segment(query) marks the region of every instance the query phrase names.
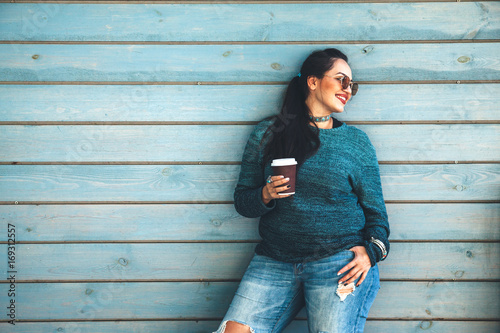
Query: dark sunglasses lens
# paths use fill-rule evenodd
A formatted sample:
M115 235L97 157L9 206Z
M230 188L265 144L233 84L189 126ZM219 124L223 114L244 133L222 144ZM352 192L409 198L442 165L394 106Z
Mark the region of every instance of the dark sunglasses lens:
M358 90L358 83L353 83L352 86L351 90L351 94L352 96L356 95L356 94Z
M343 76L341 80L341 84L343 89L347 89L349 86L351 81L349 77L345 76Z

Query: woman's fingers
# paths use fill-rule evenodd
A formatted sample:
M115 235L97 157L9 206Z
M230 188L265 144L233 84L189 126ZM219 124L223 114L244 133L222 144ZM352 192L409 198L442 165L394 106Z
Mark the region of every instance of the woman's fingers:
M357 276L361 274L361 270L360 270L359 266L353 266L346 275L342 277L339 281L339 283L349 284L355 280L356 280Z
M272 182L267 184L273 187L277 187L286 183L289 182L289 178L285 178L284 176L274 176L272 177L271 178Z
M357 286L359 286L365 279L368 273L368 271L364 271L361 276L361 277L356 285Z
M338 273L338 275L349 272L339 280L339 283L343 283L348 284L355 281L359 278L357 285L358 286L363 282L371 266L370 260L367 254L365 246L355 246L349 250L355 253L354 259L341 269Z
M362 276L367 274L362 270L357 270L355 273L354 271L351 275L351 272L343 278L343 282L338 281L340 282L339 283L349 284L356 281L356 280ZM359 286L364 278L364 276L362 280L361 278L356 285ZM355 269L351 270L352 271Z
M272 177L271 178L272 182L271 183L267 183L266 186L270 195L274 198L278 198L285 197L285 195L279 195L278 193L282 192L288 189L290 185L283 185L289 182L289 178L285 178L282 176L274 176Z
M348 271L356 265L356 263L354 260L350 262L340 270L337 274L338 275L340 275L347 271ZM341 282L340 280L339 282Z
M285 178L282 174L281 175L269 177L267 181L266 179L266 184L263 188L262 195L263 203L267 204L273 199L285 198L293 194L277 194L289 188L286 184L289 180L289 178Z

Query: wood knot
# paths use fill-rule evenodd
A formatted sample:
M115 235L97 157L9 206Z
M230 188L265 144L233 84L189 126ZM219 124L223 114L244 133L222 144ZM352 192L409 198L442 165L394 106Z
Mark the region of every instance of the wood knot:
M120 258L118 261L119 264L123 266L127 266L128 264L128 260L124 258Z
M271 66L274 70L281 70L282 68L282 66L278 63L272 63Z
M217 219L212 219L211 222L214 226L219 227L223 224L222 221L221 221Z
M470 61L471 59L470 57L466 56L462 56L458 58L457 61L461 63L466 63Z
M419 326L422 330L427 330L431 328L433 324L433 322L431 321L422 321Z
M368 46L367 46L362 49L362 53L365 54L367 54L371 52L374 48L374 47L370 45Z
M172 175L173 172L171 168L165 167L167 168L163 168L161 173L162 173L163 176L168 177L171 175Z

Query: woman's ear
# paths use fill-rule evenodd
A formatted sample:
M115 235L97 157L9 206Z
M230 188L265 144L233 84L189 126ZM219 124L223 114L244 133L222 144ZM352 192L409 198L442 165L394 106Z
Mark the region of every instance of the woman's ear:
M318 85L318 81L319 81L317 77L313 76L308 76L307 78L307 82L309 89L310 90L312 91L316 89Z

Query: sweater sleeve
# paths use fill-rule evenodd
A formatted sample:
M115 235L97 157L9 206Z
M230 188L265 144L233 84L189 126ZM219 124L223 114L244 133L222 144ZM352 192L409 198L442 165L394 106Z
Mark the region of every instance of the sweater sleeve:
M243 155L239 177L234 193L234 204L237 212L242 215L250 218L259 217L271 211L275 206L275 200L272 200L267 206L262 200L262 190L265 184L265 179L263 161L263 146L261 143L262 138L267 128L267 122L261 122L253 131L246 145Z
M362 155L362 165L356 177L354 189L358 197L358 201L362 208L365 216L365 226L363 230L364 242L372 267L379 261L385 259L380 248L370 240L372 237L381 241L384 245L388 254L390 249L390 244L388 239L390 231L386 209L382 191L378 162L376 155L375 149L366 135L366 142L365 149Z

